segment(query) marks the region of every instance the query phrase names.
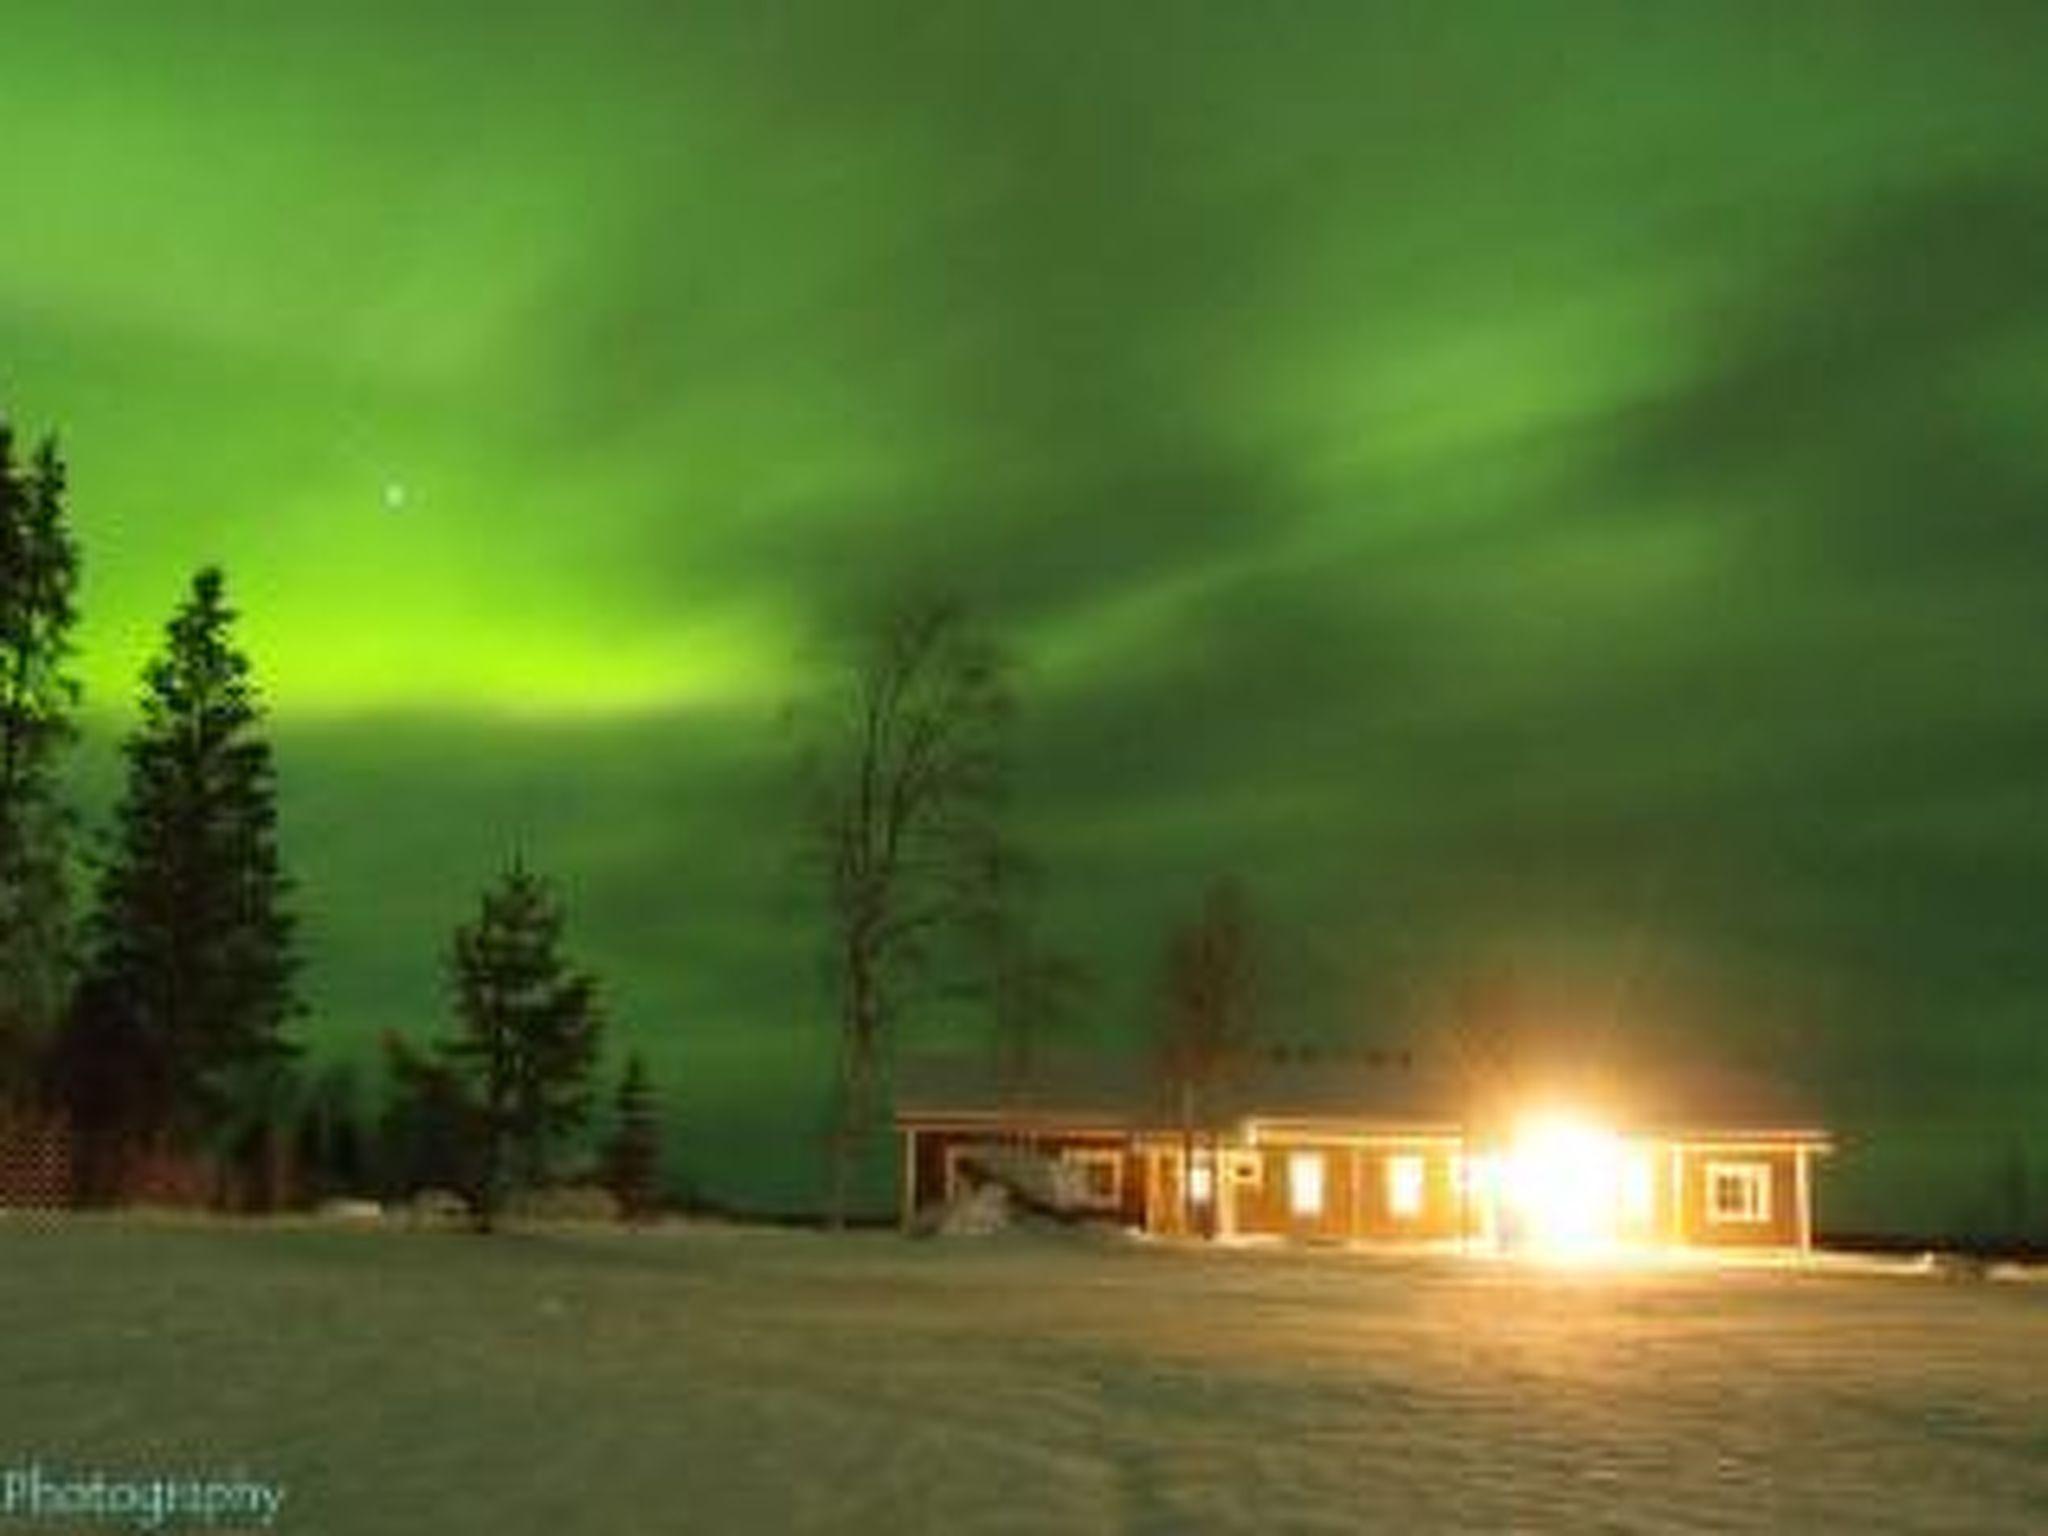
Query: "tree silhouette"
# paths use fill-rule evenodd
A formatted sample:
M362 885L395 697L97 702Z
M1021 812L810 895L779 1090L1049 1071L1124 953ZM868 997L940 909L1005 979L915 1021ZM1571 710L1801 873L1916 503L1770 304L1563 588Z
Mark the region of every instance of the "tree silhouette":
M233 621L219 568L202 569L167 627L165 647L144 671L140 724L123 744L128 777L88 932L88 956L63 1057L79 1128L86 1138L165 1138L188 1146L230 1129L241 1144L267 1144L271 1132L251 1123L279 1098L279 1076L295 1051L283 1034L296 1009L291 920L277 851L274 770L248 661L232 642Z
M1209 1133L1212 1182L1215 1177L1215 1133L1220 1112L1219 1092L1250 1047L1257 1001L1256 953L1248 899L1235 880L1219 879L1209 885L1199 917L1170 934L1165 957L1157 1064L1182 1137L1181 1193L1186 1230L1196 1230L1196 1214L1191 1177L1197 1133ZM1219 1194L1212 1185L1206 1216L1211 1222Z
M609 1186L619 1202L622 1215L629 1221L644 1220L658 1210L661 1140L661 1116L643 1058L637 1051L630 1056L616 1094L617 1125L607 1158Z
M546 883L516 860L484 895L476 922L457 928L450 951L458 1031L437 1046L442 1059L463 1079L475 1107L479 1162L474 1201L479 1229L490 1231L509 1182L535 1186L547 1181L554 1143L584 1123L590 1110L589 1078L602 1030L594 980L587 973L569 970L558 952L563 923L561 908Z
M476 1203L479 1132L477 1112L462 1076L450 1064L415 1049L396 1033L388 1031L381 1037L389 1079L389 1095L378 1127L378 1184L385 1197L405 1198L429 1189L461 1193Z
M23 1096L32 1085L39 1056L62 1021L71 970L69 851L71 816L57 779L61 755L77 734L72 717L80 695L69 670L79 557L65 511L66 473L53 440L45 438L24 465L16 465L12 429L0 415L0 1102Z
M1005 778L1004 729L1012 708L1007 657L972 627L957 603L905 602L886 614L839 696L827 739L805 761L808 851L823 877L838 1014L839 1060L830 1153L828 1218L836 1228L844 1223L854 1160L873 1127L892 1028L911 992L926 979L938 945L967 934L993 900L989 877Z
M294 1141L294 1157L301 1196L311 1201L363 1193L367 1178L355 1072L349 1066L335 1065L308 1084L300 1099Z
M996 1081L1004 1115L1014 1129L1026 1124L1025 1110L1039 1079L1047 1046L1073 1019L1093 980L1079 963L1049 945L1032 915L1040 871L1007 845L991 846L983 888L989 898L969 922L971 966L964 993L985 1007L991 1031Z

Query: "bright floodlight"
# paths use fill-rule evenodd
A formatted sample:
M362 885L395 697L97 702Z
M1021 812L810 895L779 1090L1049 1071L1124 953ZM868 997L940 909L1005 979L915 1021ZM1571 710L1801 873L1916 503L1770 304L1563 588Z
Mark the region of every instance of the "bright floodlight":
M1585 1251L1609 1245L1616 1237L1627 1163L1624 1145L1615 1134L1583 1122L1559 1116L1529 1121L1520 1128L1502 1168L1503 1193L1523 1233L1536 1247L1561 1252Z

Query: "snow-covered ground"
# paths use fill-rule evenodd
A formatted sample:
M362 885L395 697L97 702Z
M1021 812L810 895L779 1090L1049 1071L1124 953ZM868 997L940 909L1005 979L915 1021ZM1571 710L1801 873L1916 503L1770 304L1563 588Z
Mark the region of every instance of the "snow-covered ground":
M930 1532L1789 1531L2048 1532L2048 1286L1916 1273L1901 1263L1545 1270L1507 1262L1293 1250L1214 1250L1022 1233L954 1240L714 1229L502 1236L294 1228L217 1231L77 1226L0 1233L0 1310L9 1316L0 1449L126 1465L148 1454L239 1465L290 1487L282 1528L316 1532Z
M745 1351L756 1380L743 1391L766 1459L802 1444L806 1514L874 1529L1232 1531L1380 1530L2048 1532L2048 1298L2035 1288L1894 1275L1646 1268L1615 1272L1312 1252L1091 1252L1002 1238L980 1248L874 1249L856 1263L826 1252L787 1271L792 1315Z

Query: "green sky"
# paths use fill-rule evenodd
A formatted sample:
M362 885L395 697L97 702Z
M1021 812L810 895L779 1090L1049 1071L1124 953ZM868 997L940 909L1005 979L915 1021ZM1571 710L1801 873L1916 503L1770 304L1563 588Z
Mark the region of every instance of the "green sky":
M274 710L318 1041L337 1047L435 1021L441 936L515 839L567 886L578 941L669 1081L696 1177L740 1198L798 1198L824 1031L803 893L789 881L783 705L817 680L848 620L906 582L957 587L1012 638L1027 663L1020 818L1047 866L1046 923L1098 973L1090 1029L1135 1029L1162 926L1220 869L1248 879L1272 935L1276 1030L1403 1035L1435 997L1488 977L1565 1012L1622 992L1638 1025L1797 1074L1850 1138L1835 1179L1842 1221L1975 1219L2000 1160L2027 1138L2048 1189L2048 778L2048 206L2048 14L2031 5L744 5L91 4L15 6L0 55L0 400L25 428L63 431L88 560L89 781L103 801L136 669L192 566L224 561Z

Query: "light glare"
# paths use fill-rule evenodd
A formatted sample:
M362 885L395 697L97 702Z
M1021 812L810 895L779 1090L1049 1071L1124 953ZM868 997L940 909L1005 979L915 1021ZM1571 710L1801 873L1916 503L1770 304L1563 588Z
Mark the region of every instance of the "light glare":
M1504 1196L1521 1232L1530 1243L1544 1250L1568 1253L1601 1249L1616 1239L1629 1161L1621 1140L1611 1132L1572 1118L1549 1117L1527 1123L1518 1132L1502 1170Z

